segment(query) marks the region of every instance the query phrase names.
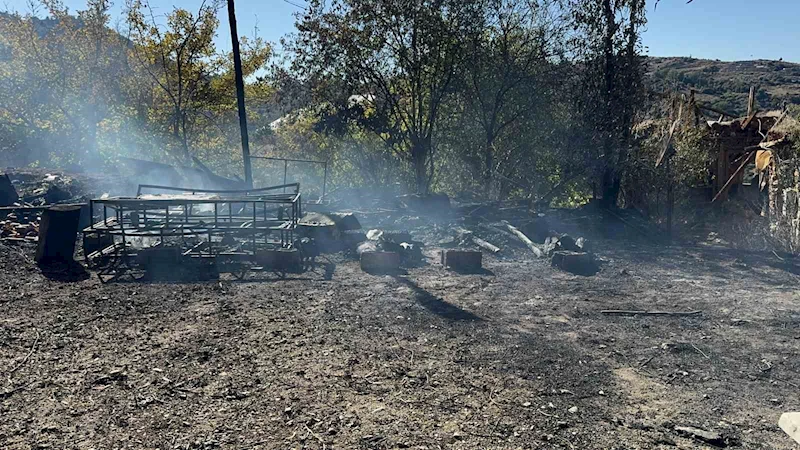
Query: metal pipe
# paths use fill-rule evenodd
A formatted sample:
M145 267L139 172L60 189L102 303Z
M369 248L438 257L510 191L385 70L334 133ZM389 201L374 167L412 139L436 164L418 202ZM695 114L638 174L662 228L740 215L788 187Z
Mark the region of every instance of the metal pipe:
M283 182L284 186L286 185L287 181L288 161L289 160L284 160L284 173ZM285 194L286 190L285 187L284 187L283 191Z
M326 192L326 186L328 174L328 163L326 160L324 167L324 174L322 192L321 201L324 201Z
M250 159L260 159L269 160L282 161L297 162L301 162L321 164L325 164L327 161L309 160L300 159L284 158L277 157L255 156L251 156Z
M227 0L227 5L231 37L233 58L238 111L240 128L245 178L245 184L252 189L253 183L250 157L249 138L247 126L247 121L244 86L242 65L235 12L234 0Z

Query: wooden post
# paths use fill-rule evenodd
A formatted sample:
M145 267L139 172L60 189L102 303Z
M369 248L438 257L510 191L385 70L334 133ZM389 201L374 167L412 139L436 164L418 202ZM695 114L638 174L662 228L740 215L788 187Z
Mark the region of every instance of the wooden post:
M666 163L667 181L668 179L667 190L667 203L666 207L667 223L667 238L671 240L673 232L673 222L674 200L674 189L672 176L671 169L671 159L667 159Z
M232 49L234 60L235 81L241 137L243 158L245 177L245 182L248 188L253 188L253 183L249 144L249 137L247 127L247 120L245 104L245 97L243 75L235 12L234 0L227 0L228 13L232 43Z
M750 89L749 93L748 102L747 117L750 117L753 112L755 109L755 86L751 86Z
M77 232L80 219L81 207L73 205L54 206L43 211L39 230L39 237L35 260L39 264L44 264L55 262L70 263L74 262L74 255Z

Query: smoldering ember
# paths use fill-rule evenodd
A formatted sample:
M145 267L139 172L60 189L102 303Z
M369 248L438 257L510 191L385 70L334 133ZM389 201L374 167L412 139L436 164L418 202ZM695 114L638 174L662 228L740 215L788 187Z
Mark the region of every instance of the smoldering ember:
M265 5L244 0L180 2L187 10L157 2L91 0L73 12L59 2L31 2L31 11L0 11L0 366L0 449L644 449L691 448L796 449L800 443L800 107L800 65L781 60L729 61L647 56L645 45L658 49L661 11L694 17L719 16L705 1L661 2L655 10L642 0L488 1L311 0ZM269 40L259 38L254 16L283 12L293 25ZM761 50L774 49L778 23Z

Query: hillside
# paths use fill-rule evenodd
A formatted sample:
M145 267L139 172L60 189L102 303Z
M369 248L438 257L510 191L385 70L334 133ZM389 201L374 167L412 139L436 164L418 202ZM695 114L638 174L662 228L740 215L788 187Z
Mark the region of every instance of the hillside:
M648 62L648 75L652 81L654 89L661 92L678 90L686 92L692 87L696 89L698 100L720 109L736 114L745 115L750 86L757 86L756 104L758 108L765 109L781 108L783 102L800 104L800 64L778 61L761 60L729 62L681 57L649 57Z

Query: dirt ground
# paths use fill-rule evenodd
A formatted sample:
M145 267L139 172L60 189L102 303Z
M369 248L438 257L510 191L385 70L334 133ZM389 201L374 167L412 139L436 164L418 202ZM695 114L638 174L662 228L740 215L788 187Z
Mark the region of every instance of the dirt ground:
M95 275L72 277L43 273L32 263L33 245L0 246L0 448L203 449L209 448L320 449L392 448L513 449L541 448L588 449L712 448L699 438L676 432L675 426L690 426L718 434L715 445L738 448L799 449L776 425L781 412L800 410L800 264L770 253L749 253L716 247L647 245L618 239L594 241L604 266L597 276L583 277L555 270L544 260L484 256L485 273L466 275L449 272L436 263L434 246L425 249L431 263L398 276L376 276L363 273L356 262L333 254L334 275L327 281L322 269L284 280L271 277L196 283L100 283ZM694 316L617 316L600 313L609 309L702 311Z

